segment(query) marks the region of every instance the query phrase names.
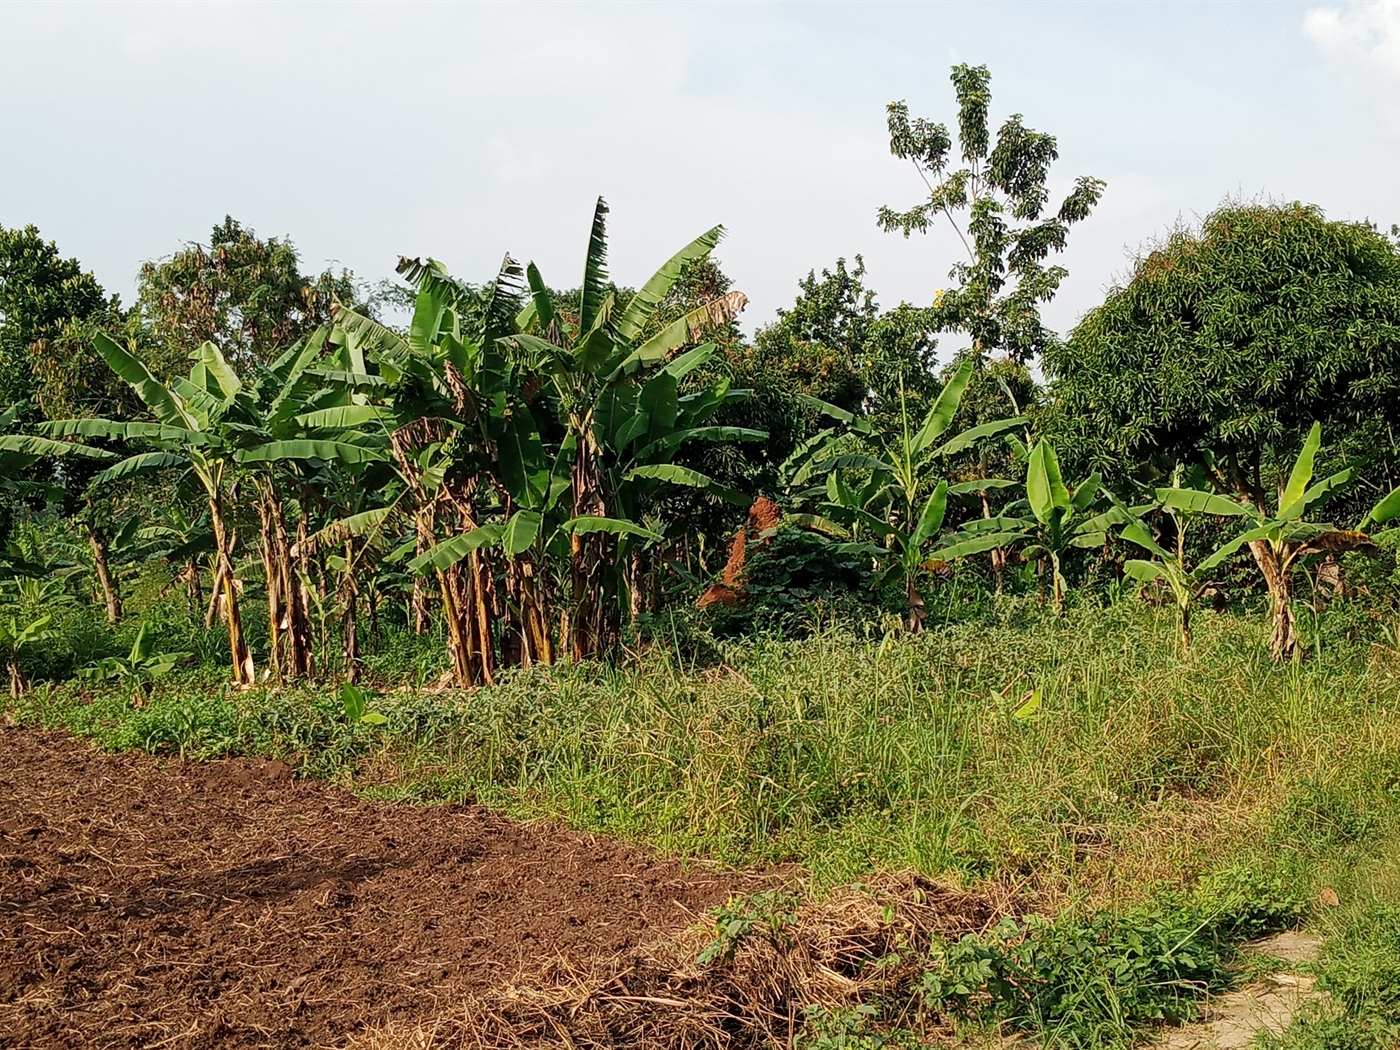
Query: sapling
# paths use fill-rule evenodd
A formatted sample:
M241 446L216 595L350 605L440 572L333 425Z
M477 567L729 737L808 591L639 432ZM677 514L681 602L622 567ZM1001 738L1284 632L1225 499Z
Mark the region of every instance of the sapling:
M142 622L127 657L106 657L79 671L80 676L93 681L117 680L129 686L133 704L140 707L150 695L152 683L170 672L179 663L191 655L187 652L154 653L155 637L150 622Z
M1140 519L1129 521L1121 531L1122 537L1156 556L1156 560L1128 559L1123 567L1126 574L1145 583L1162 580L1172 592L1178 609L1181 645L1184 652L1191 649L1191 613L1193 604L1213 583L1209 574L1240 546L1233 541L1222 546L1191 568L1187 567L1186 538L1189 525L1203 515L1238 517L1248 513L1243 506L1225 497L1179 484L1175 487L1158 489L1155 494L1157 502L1173 521L1175 536L1174 551L1160 545ZM1179 468L1173 480L1179 483L1186 480Z

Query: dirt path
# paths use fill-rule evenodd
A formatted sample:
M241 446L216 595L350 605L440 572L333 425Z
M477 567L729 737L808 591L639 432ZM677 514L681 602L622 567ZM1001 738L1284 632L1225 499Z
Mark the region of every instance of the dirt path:
M0 728L0 1047L259 1047L334 1046L364 1028L434 1015L460 997L509 976L519 965L557 954L581 958L617 951L684 925L734 885L717 876L684 870L617 843L549 826L525 826L476 806L417 807L365 801L337 788L294 780L284 764L247 759L195 764L141 754L108 755L63 734Z
M1285 931L1245 945L1245 950L1282 960L1289 967L1261 978L1242 988L1222 995L1208 1004L1202 1022L1167 1033L1160 1044L1161 1050L1242 1050L1253 1045L1261 1033L1281 1034L1307 1003L1319 1001L1327 995L1315 989L1315 978L1294 972L1298 965L1316 960L1322 943L1320 938L1295 931Z

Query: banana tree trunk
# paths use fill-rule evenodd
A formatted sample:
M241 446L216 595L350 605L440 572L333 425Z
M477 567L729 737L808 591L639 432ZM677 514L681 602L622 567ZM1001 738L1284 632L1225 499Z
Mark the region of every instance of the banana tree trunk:
M619 631L617 610L609 610L609 577L613 569L614 536L608 533L600 531L571 536L571 576L572 604L568 620L568 642L572 658L577 661L607 654L615 645ZM579 435L577 455L572 469L573 513L575 517L591 515L607 516L598 450L591 434L591 425L576 424L575 429Z
M626 556L626 569L629 621L635 623L646 610L645 601L645 589L646 567L643 551L634 547Z
M94 561L95 570L103 595L108 623L118 623L123 615L120 594L111 574L106 540L101 536L91 522L86 522L86 529Z
M423 635L429 631L431 624L431 617L428 591L423 576L415 576L412 587L411 607L412 627L415 634ZM415 555L422 555L433 545L435 534L435 504L425 502L415 513Z
M476 645L477 637L470 612L471 600L466 593L460 562L444 570L438 570L437 575L450 656L452 661L454 678L459 688L471 688L481 683L479 654Z
M233 674L235 684L247 686L255 683L255 670L253 658L244 636L232 560L232 539L224 518L221 498L216 493L209 496L210 517L214 535L218 568L216 590L222 600L223 612L228 634Z
M286 582L291 610L291 648L295 674L310 678L315 672L310 592L308 584L310 569L309 518L304 509L297 522L295 547L288 547L286 567L288 578Z
M484 684L494 684L496 665L493 628L494 586L489 564L481 551L470 552L467 559L468 572L465 578L467 586L467 609L469 626L474 635L474 647L477 652L481 679Z
M1295 618L1292 606L1291 574L1284 568L1289 551L1277 552L1267 540L1255 540L1248 544L1258 567L1264 576L1270 599L1273 630L1270 642L1270 653L1275 660L1282 660L1291 656L1296 649L1298 641Z
M343 608L342 621L342 662L346 679L350 682L358 682L361 672L361 659L358 634L358 622L357 618L359 590L355 569L357 553L357 541L353 538L346 538L344 552L346 570L341 574L340 593Z
M273 523L274 501L269 488L260 491L257 503L260 529L260 550L263 564L269 626L269 646L268 659L274 675L280 681L285 673L283 649L283 631L286 620L284 601L285 597Z
M518 663L525 668L538 662L552 663L554 656L550 625L549 602L544 573L538 572L532 553L528 552L507 558L506 581L507 592L518 611L512 618L511 627L518 642Z
M287 672L294 677L309 677L313 671L312 652L313 648L310 618L309 596L296 567L297 557L305 558L304 547L309 538L307 521L304 513L298 524L296 556L289 540L284 506L279 501L274 508L274 537L278 558L287 653L286 666Z
M491 566L481 550L474 550L438 575L449 648L458 685L463 688L494 683L496 666L494 632L497 606ZM478 528L473 508L475 482L471 480L450 494L458 512L458 527L464 535Z
M211 556L211 589L210 598L206 609L204 622L205 628L212 628L217 619L222 618L222 590L223 568L222 560L216 554Z
M906 627L911 632L923 630L926 614L925 602L917 587L916 572L910 572L906 577L906 591L907 611Z
M184 573L186 585L187 599L191 620L198 616L203 602L200 578L201 572L197 560L192 557L188 559Z

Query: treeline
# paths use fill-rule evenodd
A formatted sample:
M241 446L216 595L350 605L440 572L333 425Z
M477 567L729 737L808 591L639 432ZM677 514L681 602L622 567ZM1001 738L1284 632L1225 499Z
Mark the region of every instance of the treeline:
M793 306L748 340L734 321L747 302L712 257L719 226L684 246L638 289L617 286L607 271L606 205L598 201L579 285L562 289L509 257L488 281L466 282L434 259L401 259L398 282L370 289L346 273L303 274L293 245L225 220L208 240L142 268L136 305L127 308L32 228L0 230L0 366L6 402L0 456L10 581L88 579L110 622L123 618L122 574L155 564L184 592L192 622L223 623L234 681L362 673L365 642L385 619L417 634L441 632L456 685L492 683L504 667L609 656L660 612L701 606L717 629L792 629L814 601L867 615L896 612L910 631L927 625L932 597L964 582L983 594L1029 589L1060 609L1075 585L1137 589L1179 608L1185 646L1196 601L1258 589L1269 595L1277 657L1297 648L1295 577L1320 564L1332 589L1343 554L1379 552L1370 530L1395 516L1397 380L1400 375L1400 249L1369 223L1330 222L1313 206L1229 201L1197 228L1177 230L1136 261L1132 275L1061 340L1039 318L1066 273L1048 262L1097 203L1104 183L1083 177L1053 212L1046 187L1057 144L1013 117L990 134L986 69L955 68L958 111L957 133L890 106L891 152L920 169L930 197L906 213L882 208L880 225L909 234L952 222L968 251L932 304L880 309L859 258L807 277ZM22 688L19 650L44 632L43 616L14 617L7 632L12 688ZM35 548L32 524L73 536L57 558ZM152 657L144 630L128 663Z

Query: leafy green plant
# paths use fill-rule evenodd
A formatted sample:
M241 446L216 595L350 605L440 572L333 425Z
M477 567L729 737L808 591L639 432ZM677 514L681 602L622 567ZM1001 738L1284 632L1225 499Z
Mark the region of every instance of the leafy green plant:
M901 397L900 432L882 442L871 438L877 447L873 455L840 455L829 460L827 514L839 521L871 533L885 542L888 555L877 585L895 581L903 585L907 606L906 623L910 630L921 630L926 617L925 602L918 588L919 569L932 558L946 561L999 547L1015 537L1008 533L986 530L978 534L951 534L940 541L950 497L980 491L1000 482L983 480L948 483L943 465L949 457L1026 422L1024 416L1003 419L972 427L945 439L977 362L967 357L949 379L920 426L912 430L906 404ZM845 466L869 471L869 479L859 490L850 488L839 471Z
M155 636L151 623L143 622L138 630L127 657L106 657L87 667L79 670L79 676L90 681L117 681L129 688L132 699L140 703L150 696L152 684L169 673L182 661L191 655L187 652L154 652Z
M704 611L716 634L727 637L757 633L794 637L810 633L820 618L855 624L872 621L886 610L882 593L874 587L873 558L881 552L870 543L846 541L784 521L771 535L750 543L744 568L742 601L730 607L717 602Z
M797 896L789 892L780 890L766 890L733 900L711 909L714 937L701 949L696 961L701 966L730 960L742 942L756 932L764 936L775 937L796 918Z
M1270 595L1273 626L1269 650L1276 661L1291 656L1298 642L1293 601L1293 576L1314 555L1357 550L1374 555L1379 552L1374 542L1364 531L1337 529L1330 523L1307 521L1304 516L1352 479L1352 470L1344 469L1314 483L1314 462L1322 442L1320 422L1313 424L1271 506L1260 494L1253 502L1242 500L1237 502L1252 523L1251 527L1228 543L1220 553L1230 553L1247 544L1264 577ZM1385 501L1371 513L1385 513Z
M0 651L4 652L8 671L11 696L16 697L25 691L28 685L20 664L22 650L38 642L55 637L57 633L49 628L52 618L49 614L24 623L12 615L0 620Z
M1231 967L1238 939L1285 926L1296 919L1296 901L1258 900L1249 894L1227 893L1221 899L1187 903L1169 897L1156 905L1084 917L1067 915L1051 920L1032 915L1020 921L1007 918L986 934L968 934L938 951L918 987L924 1006L936 1014L1009 1025L1017 1030L1055 1034L1057 1044L1074 1047L1128 1044L1145 1026L1196 1019L1204 995L1227 988L1236 977Z
M1022 554L1026 558L1042 558L1048 563L1051 581L1051 600L1056 611L1063 613L1067 585L1062 568L1062 557L1072 548L1094 548L1104 544L1109 526L1130 520L1130 514L1116 500L1108 511L1087 517L1100 494L1101 476L1095 473L1070 489L1063 481L1056 453L1052 445L1042 437L1029 453L1026 484L1026 499L1032 518L996 518L970 522L964 530L979 533L1001 529L1002 546L1018 541L1029 541Z
M1223 545L1192 567L1187 567L1186 542L1188 526L1201 515L1232 517L1244 515L1248 511L1233 500L1196 488L1171 487L1156 490L1156 500L1173 522L1175 542L1173 551L1162 547L1141 520L1130 521L1122 529L1121 536L1157 557L1155 561L1132 559L1125 561L1123 568L1126 574L1144 583L1162 580L1170 589L1178 608L1181 644L1184 651L1191 649L1191 614L1193 603L1213 584L1209 574L1239 548L1233 541ZM1183 472L1177 471L1177 480L1183 480Z
M377 695L371 690L353 682L346 682L341 686L340 697L341 705L346 717L352 724L383 725L389 721L385 715L370 708L370 701Z
M916 1048L924 1045L906 1030L880 1031L879 1010L874 1004L862 1003L848 1007L829 1007L813 1004L805 1008L800 1036L795 1045L801 1050L893 1050L897 1048Z

